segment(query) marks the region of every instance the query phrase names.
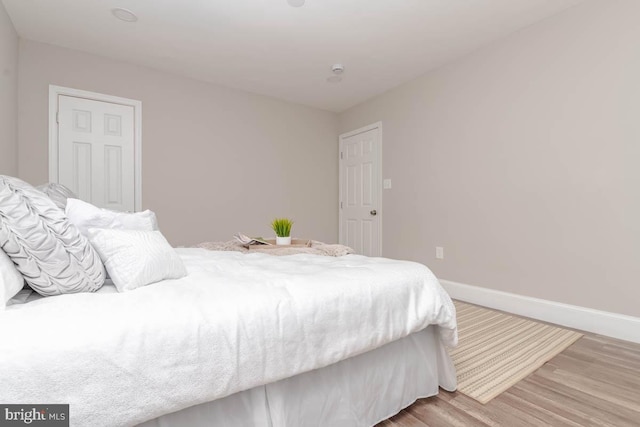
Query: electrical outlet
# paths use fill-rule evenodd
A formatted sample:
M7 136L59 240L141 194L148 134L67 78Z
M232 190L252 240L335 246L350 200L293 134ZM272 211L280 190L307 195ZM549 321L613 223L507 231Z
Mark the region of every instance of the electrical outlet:
M444 259L444 248L442 247L436 247L436 259L440 259L440 260Z
M384 179L383 182L383 189L390 189L392 188L392 184L391 179Z

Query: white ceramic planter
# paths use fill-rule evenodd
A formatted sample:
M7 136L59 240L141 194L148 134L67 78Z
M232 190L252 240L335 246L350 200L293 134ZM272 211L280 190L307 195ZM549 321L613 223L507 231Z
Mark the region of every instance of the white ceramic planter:
M291 245L291 236L285 237L281 237L277 236L276 239L276 244L279 245Z

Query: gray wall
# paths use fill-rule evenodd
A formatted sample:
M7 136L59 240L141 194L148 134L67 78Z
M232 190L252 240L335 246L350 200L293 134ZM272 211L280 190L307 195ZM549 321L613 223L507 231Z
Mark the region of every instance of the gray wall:
M393 180L393 189L384 191L384 256L413 259L429 265L440 278L526 295L640 317L640 74L640 2L636 0L591 0L347 111L340 115L342 133L379 120L383 121L383 176ZM444 246L445 260L435 260L435 246Z
M327 112L176 76L146 68L45 44L20 40L19 123L19 176L34 185L48 181L48 91L51 84L142 100L143 107L143 207L156 211L162 231L173 244L182 245L211 240L229 240L237 230L253 235L271 236L268 225L274 216L289 216L295 220L293 235L332 242L337 240L337 114Z
M0 3L0 174L16 176L18 172L18 160L17 156L18 150L18 56L18 36L1 2Z

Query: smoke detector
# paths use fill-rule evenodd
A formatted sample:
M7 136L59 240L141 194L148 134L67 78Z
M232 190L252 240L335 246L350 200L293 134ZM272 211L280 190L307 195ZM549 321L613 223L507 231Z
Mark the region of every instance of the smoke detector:
M341 64L334 64L331 68L331 69L334 74L334 75L327 78L327 82L332 83L338 83L342 81L342 76L341 76L344 71L344 66Z
M305 4L305 0L287 0L288 4L293 7L300 7L304 5Z
M339 75L343 73L344 71L344 66L341 64L334 64L331 69L334 74Z

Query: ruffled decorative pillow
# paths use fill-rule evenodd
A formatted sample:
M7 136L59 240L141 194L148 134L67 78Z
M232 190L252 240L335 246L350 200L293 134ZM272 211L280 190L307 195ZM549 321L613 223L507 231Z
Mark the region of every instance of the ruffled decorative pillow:
M39 190L46 194L56 205L58 207L63 210L65 209L67 203L67 199L72 198L78 198L70 189L65 186L61 184L55 183L48 183L35 187Z
M0 175L0 246L12 260L28 284L37 292L46 296L68 293L93 292L103 285L105 278L105 271L99 256L87 240L48 196L26 183L16 178Z

